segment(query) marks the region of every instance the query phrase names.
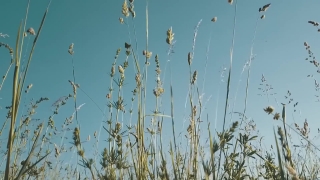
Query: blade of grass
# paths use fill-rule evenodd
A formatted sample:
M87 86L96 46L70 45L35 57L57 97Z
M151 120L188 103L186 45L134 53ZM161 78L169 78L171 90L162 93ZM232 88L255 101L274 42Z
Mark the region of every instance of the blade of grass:
M17 91L19 72L20 65L19 52L19 44L21 32L22 23L21 22L18 31L16 42L16 47L15 58L14 63L15 61L15 68L13 80L12 104L11 117L11 122L10 126L9 135L7 146L8 151L7 158L5 173L5 179L9 179L10 163L11 156L12 150L14 131L16 118L17 112L16 106L17 108Z
M224 115L223 124L223 128L222 132L224 133L225 129L226 116L227 112L229 97L230 86L231 76L232 69L233 55L233 51L235 40L235 33L236 25L237 9L237 5L238 1L236 1L235 8L234 22L233 33L232 44L230 54L230 64L228 76L227 89L225 104ZM221 150L219 155L218 176L219 174L220 167L221 161L221 156L222 152Z
M278 160L280 170L281 178L282 179L284 180L285 179L283 167L281 159L281 155L278 143L276 136L275 130L273 128L274 134L276 145L277 150Z

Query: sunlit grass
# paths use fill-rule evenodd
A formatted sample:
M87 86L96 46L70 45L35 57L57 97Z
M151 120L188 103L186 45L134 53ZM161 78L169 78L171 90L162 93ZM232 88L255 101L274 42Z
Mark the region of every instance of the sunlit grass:
M251 66L255 38L259 21L263 21L266 12L270 4L265 5L258 10L264 14L258 16L250 51L250 57L243 70L247 72L246 83L245 105L242 113L231 111L228 107L230 102L233 67L233 55L237 23L237 1L227 1L235 11L233 25L233 36L230 48L230 63L227 71L226 97L224 97L223 122L222 132L214 132L211 128L211 122L217 123L204 112L205 103L202 95L205 83L211 83L210 80L203 79L202 89L199 89L198 70L194 69L197 34L201 24L201 19L196 26L193 38L192 51L187 53L184 59L189 68L188 87L187 91L189 120L185 133L186 142L182 145L177 139L175 120L175 107L184 105L175 104L174 100L176 95L175 86L170 75L170 89L165 89L164 83L167 66L172 75L172 67L169 61L162 72L161 56L149 50L149 17L148 4L146 8L146 39L145 46L142 52L143 60L139 60L138 44L135 27L130 27L128 21L136 19L133 0L124 0L121 11L123 16L119 18L120 23L126 25L129 37L128 42L123 42L124 47L116 49L115 56L110 69L110 85L105 97L108 103L104 112L77 83L73 55L74 44L70 44L68 51L72 59L72 78L69 82L71 86L70 93L60 98L52 105L54 109L47 119L39 123L32 118L40 104L49 98L43 97L36 101L30 102L27 112L18 112L21 105L21 96L31 91L32 83L24 89L25 82L34 51L49 9L47 7L37 32L32 28L26 29L30 0L28 4L25 20L20 23L16 38L15 49L1 41L0 46L6 48L9 52L11 62L3 77L0 87L0 93L5 81L12 79L12 105L5 108L8 112L1 130L0 135L7 138L7 147L2 147L7 151L1 152L5 159L6 167L0 166L5 171L0 177L4 179L102 179L110 180L117 179L206 179L229 179L273 179L277 180L288 179L317 179L319 171L319 160L317 154L318 149L310 139L308 135L310 131L307 120L301 128L297 123L293 128L287 122L286 105L293 103L291 99L287 104L283 104L282 111L276 111L274 107L268 104L265 109L261 109L261 115L273 115L270 119L282 121L282 125L277 127L274 131L274 152L263 151L261 137L257 131L254 121L248 119L246 110ZM78 112L84 104L78 105L77 100L77 93L78 89L84 92L103 114L103 121L92 137L95 141L94 146L96 154L86 152L84 143L90 142L90 136L85 140L81 139L82 128L78 118ZM60 108L69 103L70 98L73 99L73 111L63 124L63 128L59 131L55 125L54 118ZM25 70L21 68L21 56L27 34L34 38ZM168 59L170 59L174 48L175 38L174 27L169 27L163 40L169 46ZM297 147L293 147L289 141L291 137L291 133L298 134L302 139L299 153L295 154ZM63 153L76 157L78 163L62 165ZM156 71L156 87L152 89L148 80L151 71ZM319 66L308 44L304 42L305 46L312 64ZM227 113L238 114L241 120L231 118L232 124L228 127L226 123ZM270 87L262 76L262 91L269 97ZM72 135L72 146L67 149L64 145L67 134ZM170 104L166 105L162 103L164 93L170 94ZM134 90L124 86L127 81L135 83ZM130 120L125 122L120 118L126 113L130 113ZM172 134L170 139L163 139L164 129ZM160 112L164 105L170 108L170 113ZM154 107L147 106L147 101L154 98ZM163 127L164 120L171 121L171 127ZM124 92L132 92L131 98L124 98ZM60 143L54 141L54 136L60 133ZM8 77L9 72L14 65L13 77ZM128 68L134 68L134 74L128 74ZM3 132L7 126L9 130L7 137ZM211 34L207 52L207 61L210 48ZM146 112L146 108L155 108L151 113ZM125 56L124 61L119 63L121 54ZM28 150L27 156L21 156L24 150ZM214 16L211 23L215 23L218 19ZM202 144L200 139L207 139L206 143ZM151 123L146 123L147 118L151 118ZM131 43L131 38L135 39L135 45ZM146 94L151 90L153 97ZM0 38L6 37L1 32ZM24 114L20 119L18 113ZM311 22L315 27L317 22ZM208 68L206 63L204 73ZM132 60L132 67L128 63ZM287 96L291 95L289 90ZM35 128L31 127L32 122ZM298 105L297 101L294 106Z

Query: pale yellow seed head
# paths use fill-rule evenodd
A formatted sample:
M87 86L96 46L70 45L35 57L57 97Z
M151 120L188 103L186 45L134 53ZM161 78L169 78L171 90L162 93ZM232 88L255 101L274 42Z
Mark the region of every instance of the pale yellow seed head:
M127 5L127 1L125 0L124 1L124 2L122 6L122 14L127 17L129 16L129 10Z

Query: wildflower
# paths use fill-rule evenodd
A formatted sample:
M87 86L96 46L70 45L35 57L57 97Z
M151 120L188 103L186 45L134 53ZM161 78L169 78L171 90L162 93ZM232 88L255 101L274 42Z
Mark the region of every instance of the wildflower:
M211 19L212 22L216 22L217 21L217 17L215 17Z
M265 111L265 112L269 114L271 114L274 110L275 109L271 106L269 106L263 110Z
M259 8L259 12L264 12L270 7L271 3L265 5L261 8Z
M36 35L35 30L31 27L27 30L27 34L28 33L31 35Z
M279 120L280 117L280 113L275 113L274 117L272 118L275 120Z

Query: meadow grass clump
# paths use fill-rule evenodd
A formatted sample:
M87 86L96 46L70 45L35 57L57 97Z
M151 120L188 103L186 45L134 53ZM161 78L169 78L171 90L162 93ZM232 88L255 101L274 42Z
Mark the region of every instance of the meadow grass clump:
M135 27L130 27L130 20L134 26L136 15L133 0L124 0L121 10L123 17L119 17L119 23L127 25L129 37L128 42L124 42L124 46L117 49L109 70L110 84L105 96L107 104L104 112L80 86L76 81L74 57L74 44L70 44L67 52L71 55L72 67L72 75L70 94L63 96L54 102L52 114L48 118L41 120L33 118L39 106L50 98L42 97L29 103L27 110L21 109L21 98L32 91L33 84L29 84L24 90L25 81L35 48L47 15L49 8L47 8L37 31L32 28L26 28L30 0L27 7L27 12L24 20L19 26L15 48L0 41L0 47L6 48L9 52L11 62L4 76L0 88L0 92L5 82L12 78L12 104L6 107L7 115L0 132L1 137L8 133L6 146L1 146L5 151L1 152L5 159L5 167L0 166L4 172L0 175L2 179L100 179L108 180L127 179L178 180L182 179L191 180L201 179L210 180L238 180L251 179L298 180L317 179L319 175L319 159L317 154L320 150L309 137L310 131L307 119L300 127L296 122L293 128L288 122L287 107L293 104L294 109L298 104L291 96L290 90L285 96L287 103L282 103L282 110L278 111L269 101L269 96L275 95L263 74L260 86L261 96L267 95L269 105L260 111L272 116L270 120L281 121L281 125L276 128L273 135L275 147L271 147L273 151L265 151L263 145L263 138L256 129L255 121L247 117L248 94L251 64L254 58L253 51L258 23L267 17L264 15L257 17L257 23L251 45L250 56L241 74L247 69L246 87L243 112L235 112L229 108L231 83L233 82L233 54L235 39L237 11L237 1L226 1L235 9L233 33L230 55L230 65L227 71L227 87L222 120L223 124L222 131L213 132L211 125L212 119L207 113L204 119L205 103L199 89L199 69L195 69L193 65L197 62L195 52L197 33L203 20L198 21L194 32L191 52L186 52L184 63L188 65L189 71L187 95L188 105L188 125L185 129L185 142L178 142L175 121L176 121L174 107L179 106L174 103L175 86L170 75L170 85L165 87L165 75L168 65L171 76L172 71L170 61L165 62L163 71L162 57L158 54L151 52L149 47L148 4L146 8L146 44L142 53L144 60L139 59L138 45ZM104 119L93 135L95 153L89 152L85 144L90 142L90 134L85 141L81 135L83 128L78 120L78 112L84 104L78 105L77 98L77 90L84 92L102 113ZM57 127L54 119L59 112L60 108L68 104L70 99L73 99L73 112L65 120L61 128ZM174 28L170 26L163 37L163 42L167 43L168 49L167 58L171 60L175 42ZM23 46L28 32L34 39L25 68L21 68ZM309 45L305 41L304 45L308 53L311 63L318 67L317 63ZM155 72L155 87L151 89L150 76L150 68ZM292 145L293 134L302 138L299 145ZM271 4L266 4L258 11L265 13ZM124 85L128 82L133 82L135 88L131 89ZM66 147L68 135L72 137L70 148ZM76 163L63 163L69 161L70 157L76 156ZM171 132L171 139L162 139L167 132ZM12 77L7 77L12 66L14 66L14 72ZM227 113L231 113L231 124L227 124ZM171 121L171 127L164 127L164 121ZM124 97L124 92L132 92L131 98ZM169 103L165 103L164 94L169 94ZM151 98L154 102L154 106L146 105ZM129 74L128 68L132 68L135 74ZM207 61L210 43L209 39L207 54ZM169 109L169 113L164 113L164 109ZM216 22L217 16L210 20ZM6 36L0 32L0 38ZM123 121L123 117L128 117L127 121ZM239 119L234 118L233 115L238 115ZM136 43L131 43L134 37ZM316 81L316 91L319 86ZM318 25L312 20L311 24ZM123 54L125 58L119 58ZM206 139L205 144L201 141Z

